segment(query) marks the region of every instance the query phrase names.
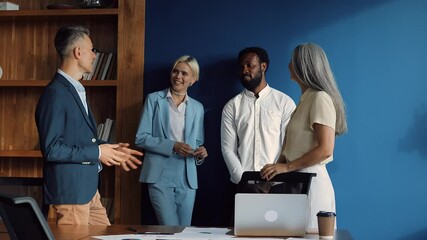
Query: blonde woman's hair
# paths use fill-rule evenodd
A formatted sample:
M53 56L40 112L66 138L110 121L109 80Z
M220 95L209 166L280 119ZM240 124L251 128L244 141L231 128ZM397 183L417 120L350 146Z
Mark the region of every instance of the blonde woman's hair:
M326 55L321 47L313 43L305 43L297 46L292 53L291 66L294 72L303 85L310 88L320 91L325 91L332 98L336 111L336 126L335 131L336 135L341 135L347 132L347 125L345 105L337 85L328 60Z
M196 59L197 58L192 57L188 55L183 55L185 56L182 56L176 60L175 61L173 66L172 69L174 69L176 65L180 62L184 62L187 63L192 71L193 74L197 81L199 80L199 76L200 72L199 65Z

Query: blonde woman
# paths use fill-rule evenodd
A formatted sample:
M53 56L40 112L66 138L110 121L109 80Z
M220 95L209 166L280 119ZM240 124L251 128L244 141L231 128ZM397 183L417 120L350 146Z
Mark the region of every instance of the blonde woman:
M195 58L188 56L182 56L174 62L170 76L170 87L161 91L155 92L148 95L145 103L136 137L136 145L145 150L145 156L139 181L147 184L150 199L160 225L179 226L190 226L196 191L198 187L196 165L201 164L208 155L207 150L203 147L204 137L204 109L201 103L187 95L187 90L199 79L199 66Z

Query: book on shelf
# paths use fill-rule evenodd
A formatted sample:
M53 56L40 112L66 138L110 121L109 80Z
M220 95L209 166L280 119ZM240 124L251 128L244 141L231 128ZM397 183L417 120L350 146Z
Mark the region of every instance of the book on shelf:
M100 123L97 128L98 137L101 141L108 142L115 142L115 137L114 138L111 136L115 136L114 132L114 120L109 118L106 118L106 120L104 123Z
M110 80L115 79L115 70L117 63L117 61L116 54L112 52L107 53L105 52L96 52L96 57L93 63L92 72L83 76L83 80Z
M111 132L112 124L113 121L111 119L107 118L104 125L104 130L102 134L101 139L102 140L106 142L110 141L109 140L109 137Z
M117 59L115 53L112 58L112 61L109 67L107 72L106 79L109 80L116 79L115 75L114 74L114 70L117 66Z
M88 74L84 77L84 80L91 80L94 74L94 71L97 65L99 60L100 52L96 52L96 57L93 63L92 70L92 72Z
M19 5L11 2L9 1L0 1L0 10L19 10Z
M105 56L107 55L104 53L100 53L96 68L93 71L93 75L91 79L92 80L94 80L99 79L101 68L106 59Z
M102 139L101 138L103 131L104 127L104 123L100 123L99 125L98 123L97 129L97 133L98 139Z
M109 78L110 80L114 79L117 79L117 58L113 58L114 62L113 60L113 64L110 75L109 74Z
M106 78L107 73L109 66L110 68L112 57L113 59L113 53L111 52L109 52L104 65L102 71L101 77L98 79L103 80L107 79Z
M114 71L117 67L117 55L116 53L112 53L111 61L109 63L107 67L106 74L105 78L102 80L111 80L116 79L115 74L114 76Z

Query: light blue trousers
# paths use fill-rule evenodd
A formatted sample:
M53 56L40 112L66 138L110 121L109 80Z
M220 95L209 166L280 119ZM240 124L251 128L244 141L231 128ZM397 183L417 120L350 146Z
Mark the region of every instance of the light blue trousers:
M148 189L152 205L160 225L177 226L190 226L191 224L192 215L195 198L196 190L190 188L187 179L186 175L185 158L175 155L168 159L161 177L159 181L153 184L148 184Z

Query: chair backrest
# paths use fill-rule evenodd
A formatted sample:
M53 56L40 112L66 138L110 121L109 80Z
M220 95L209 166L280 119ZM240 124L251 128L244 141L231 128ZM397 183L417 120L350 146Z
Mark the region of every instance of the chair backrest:
M316 173L292 172L279 174L269 181L262 179L259 171L247 171L243 173L242 178L238 185L238 192L243 193L252 193L256 192L263 193L283 193L304 194L308 195L311 183L311 179L316 176Z
M15 197L0 193L0 215L8 231L9 236L11 240L54 240L54 237L48 225L35 200L31 197Z
M3 193L12 194L17 193L16 189L29 188L31 188L31 192L35 194L31 196L40 204L37 205L41 206L41 210L46 220L48 214L49 206L48 204L44 204L43 193L43 178L39 177L0 177L0 187L4 186L7 188L5 189L2 188L2 191L7 190ZM7 189L9 189L14 189L11 191ZM42 197L37 197L40 196Z

